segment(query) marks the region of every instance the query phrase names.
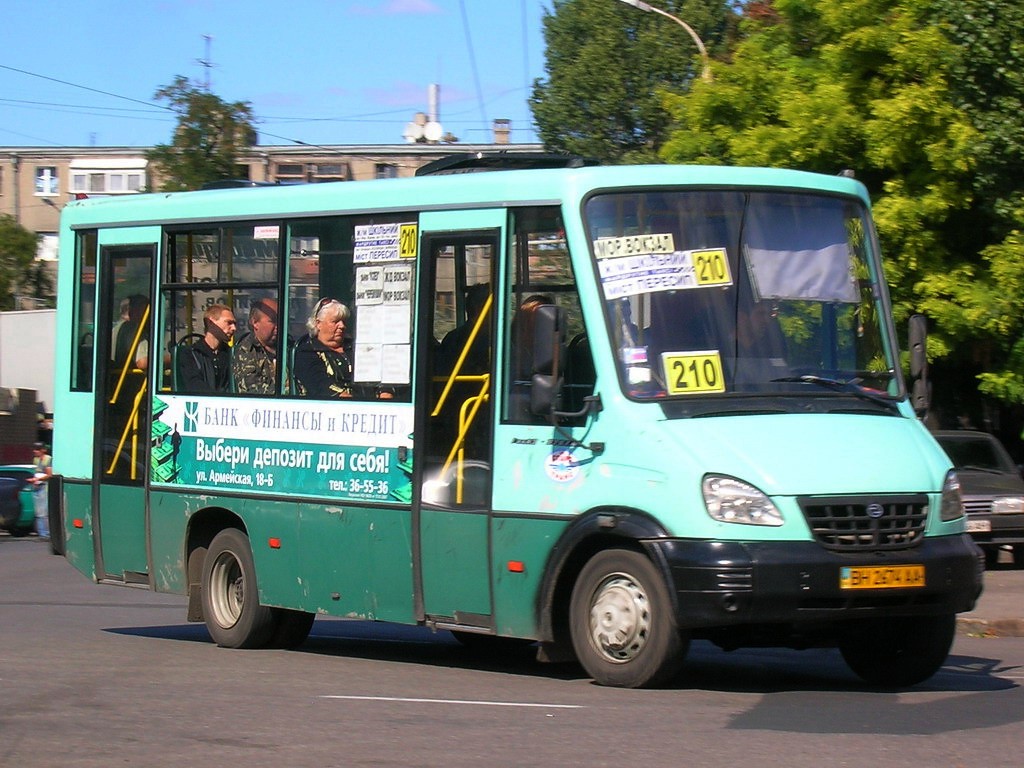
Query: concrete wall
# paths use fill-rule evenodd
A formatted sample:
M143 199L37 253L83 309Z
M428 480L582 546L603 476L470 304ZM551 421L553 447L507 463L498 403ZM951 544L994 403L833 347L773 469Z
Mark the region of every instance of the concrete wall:
M25 311L0 312L0 388L13 389L31 389L37 391L36 399L44 405L45 410L52 412L54 397L56 310L33 310Z

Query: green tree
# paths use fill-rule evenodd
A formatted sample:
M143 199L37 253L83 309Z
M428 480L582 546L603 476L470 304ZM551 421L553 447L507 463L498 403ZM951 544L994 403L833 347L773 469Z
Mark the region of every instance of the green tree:
M745 4L741 33L727 60L716 63L713 83L695 82L690 92L664 96L677 125L660 153L667 162L707 162L801 168L832 173L851 167L870 190L898 321L922 310L933 320L928 353L937 360L936 393L954 398L977 387L1006 404L1024 402L1024 235L1024 172L1024 47L1021 43L1024 9L1009 0L776 0ZM950 410L971 410L958 402Z
M891 262L889 275L900 320L918 309L917 284L924 276L956 262L960 220L956 213L968 210L973 196L970 171L976 131L950 98L950 73L958 52L928 14L929 0L775 0L772 14L745 20L743 36L727 64L716 65L714 83L696 83L690 93L665 98L678 122L661 155L669 162L703 162L797 168L829 173L852 168L872 193L880 234Z
M548 149L594 157L605 162L655 162L671 124L671 117L658 93L664 89L685 91L703 68L698 51L684 30L663 17L633 9L616 0L554 0L552 11L545 11L546 76L535 81L530 103L540 137ZM654 4L688 22L711 50L726 36L731 18L727 0L655 0Z
M971 256L976 250L980 258L966 257L956 269L927 276L920 285L928 313L941 319L941 324L958 343L949 358L950 368L977 378L980 391L1005 403L1024 404L1024 189L1024 17L1024 6L1015 0L935 0L936 13L947 34L963 54L952 64L954 105L965 112L975 130L972 185L974 201L964 225L963 250Z
M171 191L199 189L207 183L236 177L239 154L255 143L256 137L251 107L248 102L227 103L214 94L193 84L186 77L178 76L173 83L158 90L154 99L166 102L179 118L171 144L157 145L146 154L164 179L161 189Z
M21 290L25 287L31 287L31 275L37 248L37 236L22 226L10 215L0 213L0 310L15 309L15 289Z

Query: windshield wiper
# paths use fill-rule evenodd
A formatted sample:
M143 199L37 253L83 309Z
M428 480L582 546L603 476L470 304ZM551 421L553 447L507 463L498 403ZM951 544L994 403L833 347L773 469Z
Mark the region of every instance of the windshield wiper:
M859 385L861 379L857 378L846 380L842 380L808 374L780 378L771 380L777 382L800 382L812 384L835 391L850 394L860 399L881 405L895 413L899 413L896 403Z

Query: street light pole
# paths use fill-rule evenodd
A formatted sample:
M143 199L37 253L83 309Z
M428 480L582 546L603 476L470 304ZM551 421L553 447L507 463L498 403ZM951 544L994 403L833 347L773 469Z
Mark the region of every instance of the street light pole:
M620 1L639 10L645 12L655 13L671 20L683 27L696 45L700 52L703 64L703 68L701 76L704 81L711 81L711 76L709 58L707 51L703 42L691 26L679 18L659 8L653 6L641 0L622 0Z

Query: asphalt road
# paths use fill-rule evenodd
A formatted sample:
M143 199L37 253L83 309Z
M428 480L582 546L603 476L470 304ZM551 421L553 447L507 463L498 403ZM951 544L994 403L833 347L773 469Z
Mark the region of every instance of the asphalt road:
M1024 727L1024 638L960 633L945 669L921 687L899 693L877 692L858 682L834 651L754 650L724 653L702 642L694 645L680 681L665 690L633 691L595 687L576 666L543 666L527 658L486 659L465 650L445 633L319 618L309 641L298 651L233 651L214 647L203 626L185 623L184 599L131 588L93 585L35 540L0 539L0 766L246 766L601 766L856 766L1017 766ZM1024 579L1024 571L1004 571L1003 579Z

